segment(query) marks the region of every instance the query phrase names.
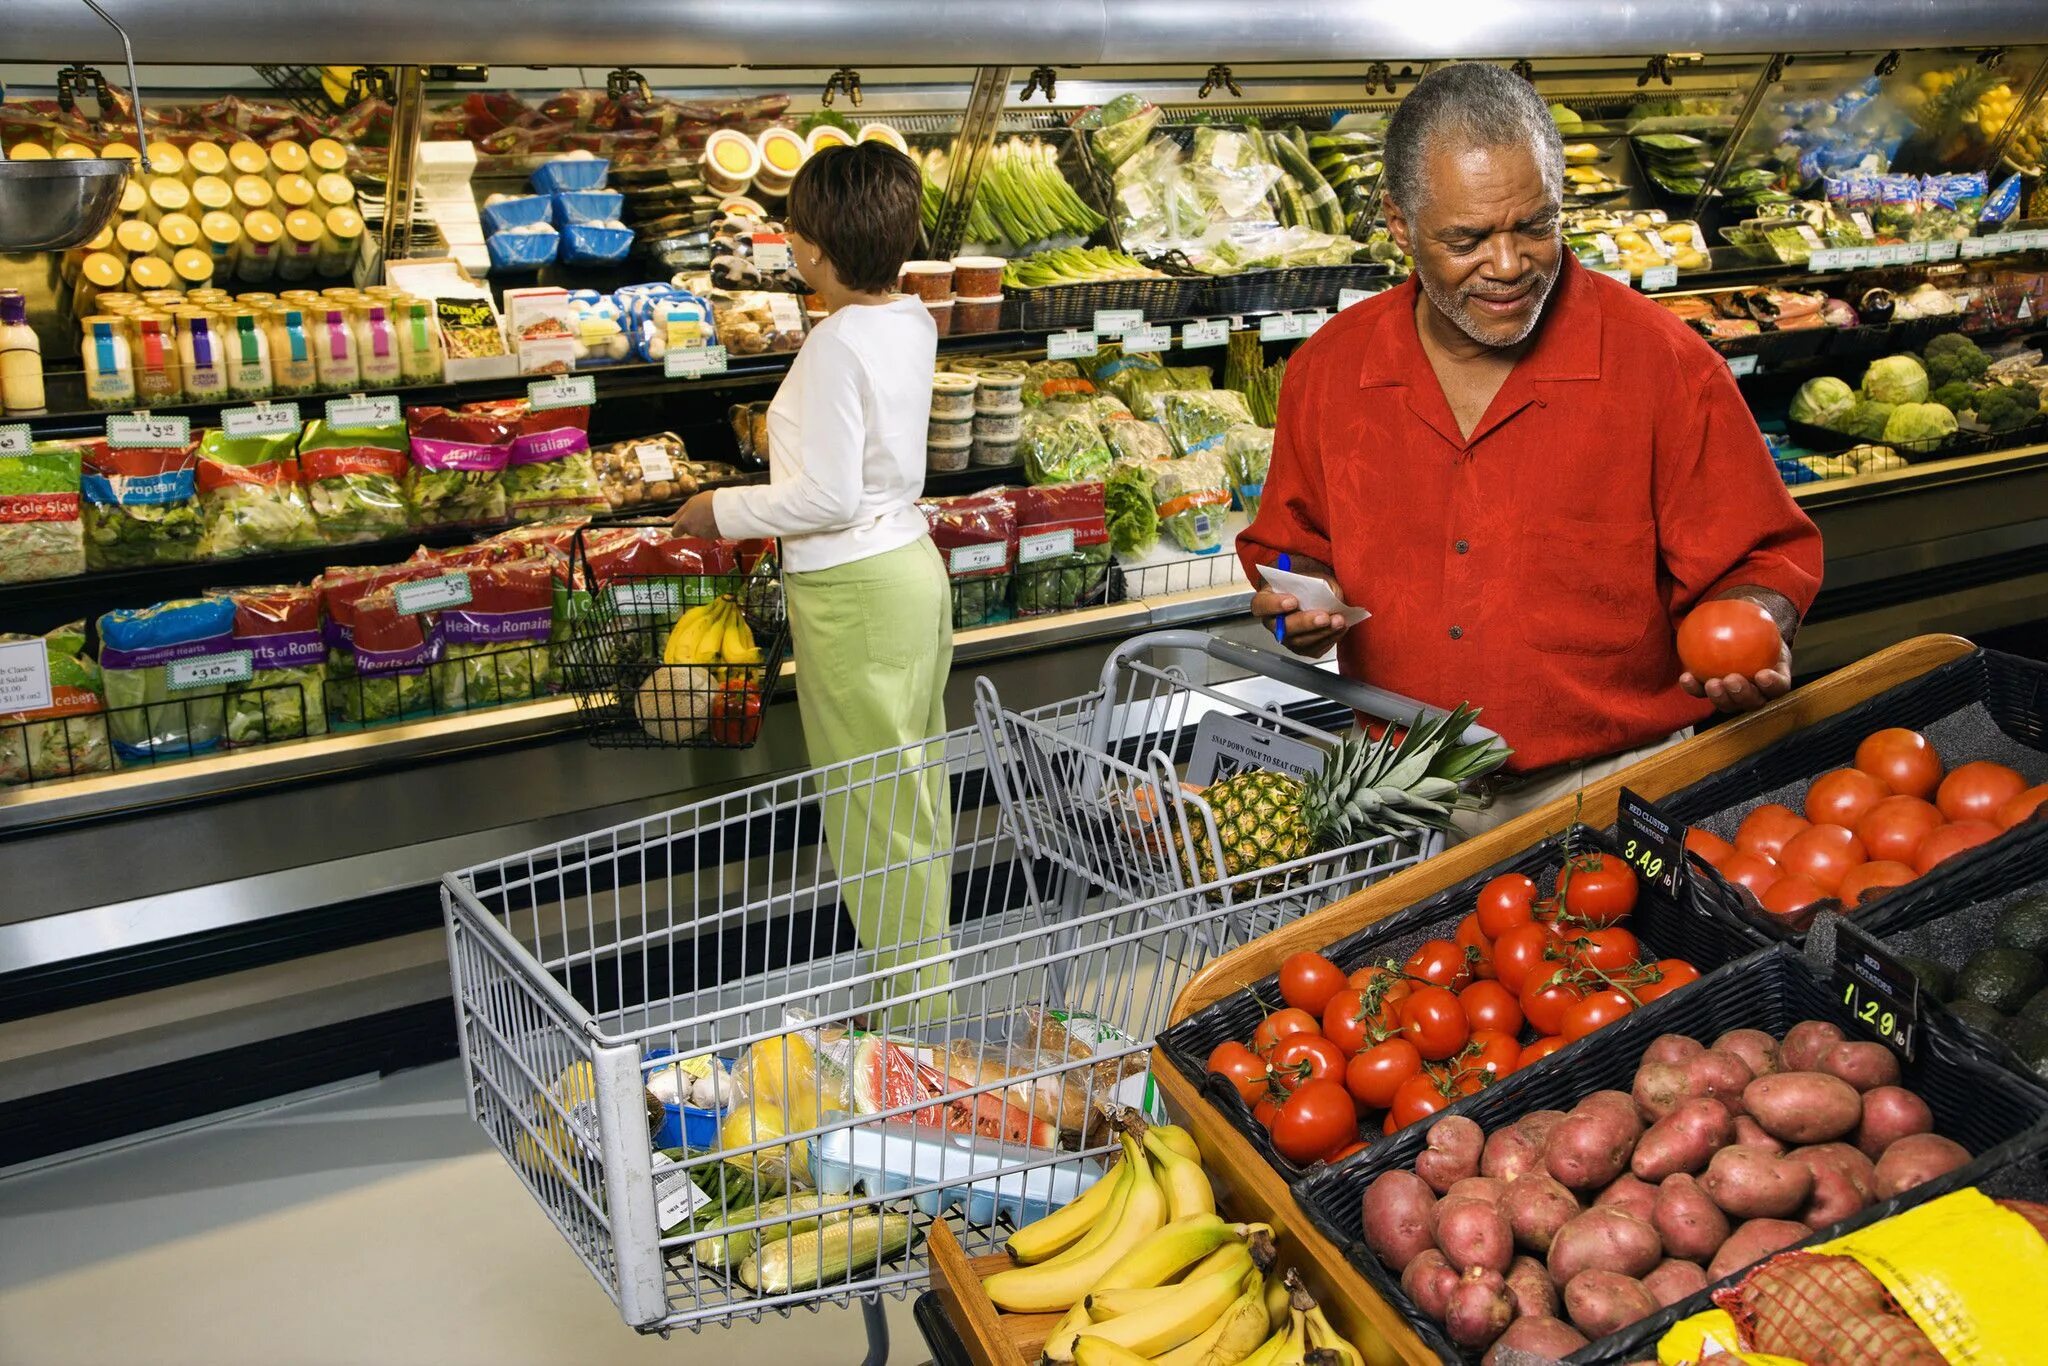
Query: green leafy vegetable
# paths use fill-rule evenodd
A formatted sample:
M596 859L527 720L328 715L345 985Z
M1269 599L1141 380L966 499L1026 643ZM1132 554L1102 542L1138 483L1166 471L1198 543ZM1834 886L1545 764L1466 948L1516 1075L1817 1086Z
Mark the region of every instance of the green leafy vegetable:
M82 467L81 442L36 442L28 455L0 458L0 583L19 583L86 573L85 537L78 504Z
M231 558L243 555L302 548L319 544L325 539L310 510L297 459L298 432L273 437L233 438L216 429L205 432L199 447L200 514L203 522L201 554L208 558Z
M1064 411L1072 405L1052 405L1026 410L1019 448L1029 481L1034 484L1061 483L1101 477L1111 464L1111 454L1095 421L1087 413Z
M52 704L49 708L0 715L0 787L110 771L114 764L103 710L101 672L85 652L85 625L75 622L41 636L50 673ZM14 644L36 641L37 636L0 635L0 643Z
M1131 556L1150 548L1160 534L1153 493L1153 476L1150 464L1120 462L1111 469L1104 482L1106 522L1110 546L1118 556Z
M1253 423L1252 415L1242 395L1230 390L1176 391L1160 396L1161 419L1178 453L1184 457L1220 450L1225 435L1232 426Z

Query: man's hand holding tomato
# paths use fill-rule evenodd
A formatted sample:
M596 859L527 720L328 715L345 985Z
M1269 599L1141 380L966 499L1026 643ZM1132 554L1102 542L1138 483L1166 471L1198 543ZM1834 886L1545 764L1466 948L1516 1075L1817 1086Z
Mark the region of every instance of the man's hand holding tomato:
M1720 712L1733 714L1757 710L1791 690L1792 665L1788 634L1798 616L1789 599L1767 589L1738 586L1719 598L1698 605L1680 624L1676 642L1684 670L1678 685L1690 695L1711 701Z

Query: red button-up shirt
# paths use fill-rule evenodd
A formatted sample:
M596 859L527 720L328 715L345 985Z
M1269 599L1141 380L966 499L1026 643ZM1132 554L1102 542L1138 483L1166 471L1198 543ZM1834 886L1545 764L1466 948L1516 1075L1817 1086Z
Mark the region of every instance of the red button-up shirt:
M1442 707L1469 700L1516 751L1510 768L1524 772L1637 747L1702 719L1712 708L1679 690L1675 624L1696 604L1742 584L1781 592L1804 615L1823 572L1820 534L1787 493L1725 362L1663 307L1566 259L1538 332L1467 439L1461 433L1417 334L1415 280L1345 310L1296 351L1284 380L1273 456L1259 515L1238 541L1248 575L1286 550L1331 564L1347 601L1374 614L1340 638L1339 665L1344 674Z

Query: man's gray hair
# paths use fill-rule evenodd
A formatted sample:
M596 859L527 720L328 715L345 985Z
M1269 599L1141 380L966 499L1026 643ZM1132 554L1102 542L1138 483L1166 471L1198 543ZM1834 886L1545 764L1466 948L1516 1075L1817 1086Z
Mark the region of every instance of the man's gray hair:
M1389 124L1383 148L1387 197L1406 214L1415 212L1427 196L1425 160L1431 145L1446 137L1459 147L1524 146L1535 156L1547 190L1562 201L1564 166L1563 140L1545 102L1531 84L1501 66L1480 62L1459 62L1430 71L1399 104Z

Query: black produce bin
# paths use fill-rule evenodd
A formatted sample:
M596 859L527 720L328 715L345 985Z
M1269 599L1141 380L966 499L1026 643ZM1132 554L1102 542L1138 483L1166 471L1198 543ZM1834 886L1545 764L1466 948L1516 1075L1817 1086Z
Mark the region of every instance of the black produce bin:
M1653 1039L1671 1032L1709 1043L1732 1028L1759 1028L1779 1037L1803 1019L1833 1020L1854 1038L1858 1027L1837 990L1789 945L1777 945L1721 969L1694 986L1661 999L1590 1036L1572 1049L1568 1066L1540 1065L1516 1074L1444 1111L1469 1117L1489 1133L1537 1109L1567 1109L1598 1089L1630 1091L1641 1056ZM1903 1063L1903 1084L1925 1098L1934 1114L1937 1130L1978 1154L1965 1168L1870 1208L1806 1241L1823 1240L1966 1186L1984 1184L1995 1193L2037 1200L2048 1198L2048 1089L2015 1075L1963 1037L1937 1029L1921 1031L1914 1059ZM1463 1352L1411 1300L1363 1241L1361 1201L1364 1190L1382 1173L1411 1167L1427 1143L1428 1123L1411 1126L1371 1149L1314 1174L1293 1189L1297 1201L1312 1221L1445 1361L1477 1362L1480 1354ZM1711 1307L1706 1291L1594 1344L1567 1359L1575 1366L1612 1366L1654 1355L1654 1344L1671 1322Z
M1342 292L1348 288L1375 294L1393 284L1388 266L1381 264L1354 263L1342 265L1281 267L1211 278L1198 306L1207 314L1240 314L1338 308Z
M1426 939L1451 937L1458 922L1473 910L1480 890L1495 876L1519 871L1536 881L1543 896L1552 892L1566 849L1613 851L1609 838L1583 825L1545 839L1514 857L1353 934L1323 951L1346 973L1391 958L1402 962ZM1216 1046L1229 1040L1248 1041L1261 1019L1280 1002L1276 973L1181 1021L1160 1035L1157 1043L1172 1064L1186 1077L1262 1156L1292 1184L1311 1170L1282 1157L1231 1086L1206 1072L1206 1059ZM1748 928L1674 905L1644 885L1635 910L1623 924L1643 945L1647 956L1684 958L1705 973L1754 951L1763 941ZM1579 1056L1576 1044L1552 1056L1567 1059Z
M1674 824L1701 828L1731 841L1744 816L1758 805L1776 801L1800 812L1808 782L1827 771L1852 765L1859 742L1871 732L1888 727L1906 727L1924 732L1951 768L1969 760L1992 760L2017 768L2032 784L2048 781L2048 665L1982 648L1790 736L1654 804ZM1801 942L1804 936L1763 911L1751 894L1726 880L1697 856L1689 856L1689 893L1701 910L1759 929L1769 938ZM1944 898L1943 887L2030 835L2024 825L1983 846L1948 860L1929 875L1868 905L1855 916L1858 924L1882 923L1894 902Z

